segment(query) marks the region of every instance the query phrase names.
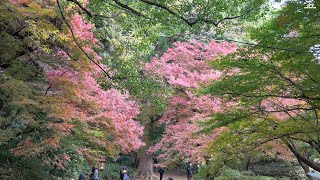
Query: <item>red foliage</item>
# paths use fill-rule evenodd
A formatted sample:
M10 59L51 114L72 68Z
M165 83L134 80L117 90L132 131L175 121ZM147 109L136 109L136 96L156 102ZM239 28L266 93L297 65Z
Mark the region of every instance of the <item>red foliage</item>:
M211 68L208 63L218 57L218 55L224 55L232 52L236 50L236 45L231 43L223 43L219 44L214 41L207 45L196 41L189 42L178 42L174 44L174 48L169 48L166 53L159 58L152 59L152 62L146 65L146 70L147 70L160 76L170 83L170 85L175 86L180 86L184 88L197 88L202 83L207 83L213 80L219 79L222 73Z
M108 128L106 129L114 129L115 143L121 147L122 151L127 152L138 149L144 144L140 138L143 132L143 127L133 119L138 115L139 111L138 105L130 99L129 93L123 94L118 90L116 89L103 90L97 82L95 78L97 78L101 75L97 68L92 67L90 71L86 70L79 72L72 70L68 70L64 68L50 71L47 72L48 76L52 81L52 85L54 86L55 96L63 96L64 101L64 105L61 110L61 114L54 114L54 115L66 120L77 119L93 124L102 124ZM108 123L107 119L111 119L111 124Z
M303 111L302 108L306 103L304 101L296 99L290 98L267 98L269 99L265 99L261 104L261 105L266 112L269 112L277 118L277 119L282 120L286 120L290 118L295 116ZM298 109L301 108L300 110Z
M198 123L208 120L213 113L222 112L225 107L228 107L233 104L223 102L219 99L206 95L196 95L192 93L193 89L200 87L201 84L207 84L220 78L222 72L215 70L210 67L209 62L219 58L220 55L225 55L236 50L236 45L229 43L223 43L219 44L213 41L207 45L196 41L191 42L181 42L175 43L173 48L169 48L160 58L156 58L146 65L146 69L150 74L162 77L165 80L172 86L178 89L175 96L172 97L169 103L168 108L159 122L167 125L165 132L160 142L149 149L151 153L161 149L162 154L158 157L164 159L170 162L180 159L187 159L191 161L201 162L205 154L204 150L210 141L227 129L225 127L215 130L210 134L196 133L203 129Z

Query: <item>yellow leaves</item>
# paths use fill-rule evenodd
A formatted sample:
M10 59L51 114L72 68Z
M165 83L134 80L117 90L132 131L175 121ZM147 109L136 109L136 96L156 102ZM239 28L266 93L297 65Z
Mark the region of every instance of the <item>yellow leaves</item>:
M35 101L33 99L29 99L29 97L26 97L21 96L17 97L13 97L15 98L9 103L7 104L18 109L21 108L25 108L23 109L27 108L32 107L34 108L38 106L39 104Z
M0 84L0 88L2 96L5 96L15 98L16 100L20 100L20 97L26 97L30 96L32 91L31 90L24 82L11 78L9 78L4 81L4 82Z
M46 7L41 5L35 1L31 0L25 0L15 3L12 4L15 5L15 9L18 14L21 14L26 15L30 17L35 17L39 18L52 17L52 18L56 16L56 12L55 12L54 8L50 8L50 7L49 3Z
M62 34L60 34L58 29L52 24L45 21L43 21L37 22L33 20L28 20L30 21L27 21L28 26L25 31L26 31L32 35L29 41L29 47L36 46L40 47L43 51L47 53L51 53L52 51L50 47L51 44L60 43L62 43L70 40L70 38Z
M120 16L125 18L126 17L128 16L124 13L121 13Z
M97 130L92 130L91 132L95 137L100 138L104 138L105 137L105 133L99 129Z

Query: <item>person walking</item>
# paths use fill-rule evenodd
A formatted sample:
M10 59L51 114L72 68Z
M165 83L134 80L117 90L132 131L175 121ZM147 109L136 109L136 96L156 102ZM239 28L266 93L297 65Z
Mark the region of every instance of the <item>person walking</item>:
M98 169L96 167L92 167L92 170L90 176L90 180L99 180L99 176Z
M122 166L120 169L120 180L130 180L127 167L126 166Z
M86 176L82 173L80 173L78 180L86 180Z
M188 180L191 180L193 175L193 168L191 163L190 163L187 168L187 176Z
M165 168L161 167L160 167L158 171L160 175L160 180L163 180L163 176L165 171Z

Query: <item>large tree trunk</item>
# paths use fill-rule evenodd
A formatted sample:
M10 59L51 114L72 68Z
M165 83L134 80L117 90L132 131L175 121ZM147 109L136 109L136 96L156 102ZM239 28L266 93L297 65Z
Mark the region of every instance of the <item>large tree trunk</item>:
M151 144L150 133L154 133L153 130L155 128L154 126L157 122L162 116L162 115L155 117L157 118L152 117L156 115L154 113L155 111L151 108L153 107L148 107L144 108L141 108L145 110L146 111L141 112L139 118L141 122L144 122L144 134L142 138L143 140L146 144L145 149L141 150L137 158L136 164L137 168L137 175L134 180L156 180L158 179L156 175L155 175L153 171L153 166L154 162L152 156L147 154L146 151Z
M157 180L157 176L153 173L153 158L145 152L142 152L138 157L138 162L137 175L135 179L138 180Z

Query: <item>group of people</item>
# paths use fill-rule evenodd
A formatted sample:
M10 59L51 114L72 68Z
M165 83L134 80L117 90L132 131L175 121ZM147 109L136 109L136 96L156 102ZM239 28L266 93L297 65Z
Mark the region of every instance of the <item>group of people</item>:
M127 167L126 166L122 166L120 169L120 179L123 180L130 180ZM99 180L99 173L97 168L96 167L92 167L92 170L90 176L90 180ZM81 173L79 176L78 180L86 180L86 177L84 173Z
M130 180L128 170L126 166L122 166L120 169L120 180ZM92 167L92 170L90 176L90 180L99 180L99 173L97 168L96 167ZM191 180L194 173L194 170L192 164L189 164L186 169L187 175L188 180ZM158 171L160 175L160 180L163 180L163 176L166 168L160 167ZM79 180L86 180L86 178L85 174L81 173L78 179ZM171 177L169 177L168 180L173 180L173 178Z
M191 163L187 166L186 170L187 174L187 179L190 180L192 179L193 175L195 172ZM163 176L165 171L165 168L161 167L160 167L158 171L160 175L160 180L163 180ZM173 178L171 177L169 177L168 180L173 180Z
M90 180L99 180L99 173L97 168L96 167L92 167L92 170L90 176ZM86 180L86 177L84 173L81 173L79 176L78 180Z

